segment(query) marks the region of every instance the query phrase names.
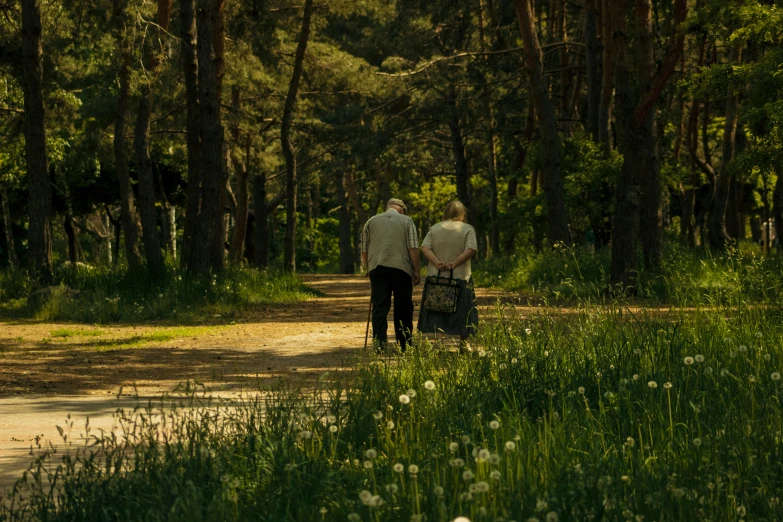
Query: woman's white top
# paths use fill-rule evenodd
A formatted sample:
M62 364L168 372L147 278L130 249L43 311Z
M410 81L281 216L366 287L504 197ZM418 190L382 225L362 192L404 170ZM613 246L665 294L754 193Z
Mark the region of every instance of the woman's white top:
M422 246L430 248L441 262L446 263L452 262L467 249L477 250L477 242L474 227L460 221L443 221L433 226L425 237ZM454 277L466 280L471 278L471 259L454 269ZM437 269L431 262L428 267L427 276L437 275ZM442 275L449 275L445 271Z

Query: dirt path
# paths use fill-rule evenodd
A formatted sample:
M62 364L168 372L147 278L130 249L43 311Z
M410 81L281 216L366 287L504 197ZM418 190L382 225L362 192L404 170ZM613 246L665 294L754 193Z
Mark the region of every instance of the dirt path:
M77 441L88 415L93 429L111 430L115 427L112 415L118 406L134 406L133 394L147 399L171 392L183 381L198 381L224 397L273 382L281 377L316 378L327 371L343 369L353 364L363 348L369 300L369 280L359 276L305 276L305 281L324 295L301 303L256 309L229 323L216 317L203 326L149 325L96 326L24 322L0 322L0 491L18 477L30 461L30 447L62 442L55 426L64 426L70 413ZM492 305L500 294L490 291L479 291L480 304ZM122 385L124 398L118 401L116 396ZM414 300L420 300L420 286Z

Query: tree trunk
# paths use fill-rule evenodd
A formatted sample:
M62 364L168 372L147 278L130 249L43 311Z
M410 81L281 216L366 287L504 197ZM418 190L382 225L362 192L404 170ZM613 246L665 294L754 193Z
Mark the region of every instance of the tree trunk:
M490 192L490 238L488 256L500 254L500 229L498 219L498 193L496 147L495 130L495 122L491 104L491 92L486 77L482 71L481 81L484 85L484 91L482 97L484 115L486 122L487 169ZM483 1L479 0L479 9L478 13L481 48L483 53L486 49L483 15Z
M649 104L641 118L642 124L634 121L637 131L645 135L640 137L641 150L629 151L624 150L622 153L637 154L643 159L643 163L634 163L640 169L637 173L640 192L639 234L645 265L648 269L655 272L661 268L662 260L662 189L656 137L654 133L654 104ZM637 0L635 7L638 56L637 61L638 67L636 75L641 94L650 92L654 65L654 57L652 23L652 7L651 0Z
M560 160L560 142L555 113L548 95L547 85L543 73L542 53L535 28L533 12L529 0L514 0L518 20L525 53L525 60L528 73L531 93L535 103L541 131L541 163L547 170L542 180L547 209L547 236L550 246L560 243L570 244L564 197L563 181Z
M52 237L51 220L51 191L47 160L45 124L45 114L42 89L43 79L43 57L40 0L22 0L22 39L24 110L23 122L25 141L25 152L28 174L29 199L28 208L29 221L28 236L28 254L27 265L32 276L42 284L46 284L51 278Z
M712 208L709 218L708 237L711 248L725 249L731 238L729 236L726 229L726 214L729 196L731 180L729 165L734 155L739 100L735 87L730 85L727 93L722 152L721 167L717 173ZM737 64L741 59L741 48L736 44L730 48L730 64Z
M235 224L231 241L229 256L230 262L238 264L242 262L247 228L249 206L248 173L250 165L250 159L251 139L248 133L245 146L245 161L240 160L237 150L232 155L232 161L237 184ZM237 116L241 107L239 89L235 86L232 93L232 106ZM239 126L237 121L234 131L234 143L238 145L239 137Z
M3 224L6 246L8 261L10 267L15 269L18 265L18 261L14 241L10 208L7 192L5 188L0 188L0 206L2 210Z
M351 215L347 193L347 185L346 174L342 172L337 180L336 187L337 197L339 208L339 239L340 261L340 274L353 274L355 271L353 246L352 245L352 230Z
M286 165L286 231L284 245L284 269L291 272L296 272L295 252L296 248L297 191L297 170L295 153L290 134L292 119L303 68L303 62L310 34L310 26L313 2L312 0L305 0L304 11L301 30L296 51L293 70L285 103L281 123L281 145Z
M152 114L152 84L157 76L160 63L161 50L155 43L161 41L164 34L168 32L171 12L171 0L158 0L157 11L157 25L151 28L152 44L141 50L146 56L145 65L149 75L141 89L134 138L139 197L139 209L142 225L142 236L148 268L155 273L163 272L165 265L160 244L157 223L157 213L153 170L149 152L150 138L150 126Z
M773 193L772 211L778 242L778 250L783 249L783 242L781 239L780 235L783 231L783 170L777 170L777 179Z
M612 101L615 84L615 52L613 42L613 35L614 13L612 0L601 0L601 35L602 53L602 86L598 118L598 131L599 141L606 156L611 152L611 134L610 129Z
M201 208L196 233L193 237L199 239L191 244L187 266L192 271L198 273L223 270L225 262L223 205L226 180L226 168L223 151L224 139L224 131L220 118L220 108L217 96L218 80L215 62L216 56L213 34L216 21L219 16L220 0L198 0L197 23L198 33L197 48L198 60L199 126L201 130L201 167L204 175L201 180Z
M263 170L254 178L253 187L254 211L254 231L255 235L254 240L255 253L253 262L257 268L263 269L267 267L269 262L269 228L266 198L266 175Z
M184 71L187 114L186 131L188 180L185 219L183 234L181 262L183 267L189 262L192 239L198 225L201 206L201 157L200 153L201 141L198 113L199 109L198 100L198 75L197 34L195 10L195 0L180 0L180 21L182 28L182 40L181 51Z
M138 180L139 210L142 226L142 237L147 265L150 271L154 273L159 273L163 271L165 266L160 244L157 222L157 211L155 201L154 179L149 151L151 111L151 90L149 86L144 86L140 97L134 137L136 162Z
M465 147L457 104L456 91L455 87L450 87L446 99L448 123L455 166L455 177L457 192L457 197L464 205L470 209L470 194L469 190L470 178L465 151Z
M132 271L141 265L141 258L138 246L138 231L132 186L128 166L127 144L126 139L129 95L130 87L130 67L131 55L128 22L123 5L117 4L115 11L115 16L122 19L117 21L121 26L117 37L120 53L119 87L113 141L115 165L119 184L120 202L120 220L125 238L124 242L128 266ZM119 260L119 250L115 259Z
M520 172L524 166L530 142L532 139L535 126L535 111L533 103L529 102L525 128L523 132L523 137L521 142L517 144L513 160L511 166L512 173L507 186L507 199L511 205L516 197L519 181ZM504 250L506 254L513 254L516 244L516 227L508 227L506 231L506 236L504 244ZM533 182L532 175L531 182ZM531 189L533 188L531 183Z
M601 62L602 44L598 37L598 8L597 3L601 0L585 0L585 39L586 61L587 91L587 131L595 143L599 143L599 119L602 89Z

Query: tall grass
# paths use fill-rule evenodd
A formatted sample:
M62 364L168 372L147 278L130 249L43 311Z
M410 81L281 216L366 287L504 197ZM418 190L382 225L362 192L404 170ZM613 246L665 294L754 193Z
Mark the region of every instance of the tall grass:
M305 393L279 388L263 398L251 395L238 404L208 404L195 394L189 407L158 417L154 409L123 413L124 437L97 435L92 447L75 457L65 457L57 469L45 466L45 459L32 468L31 482L18 485L13 506L2 515L9 520L117 520L412 521L447 522L463 515L473 522L504 520L779 520L783 515L783 410L781 392L783 318L779 309L743 307L661 317L584 308L571 317L514 318L511 310L497 309L498 323L483 328L472 356L458 356L420 339L403 359L365 361L348 377L321 380L321 388Z
M779 275L783 267L779 254L763 255L752 245L743 244L741 249L731 249L722 254L683 248L675 244L669 244L664 253L662 270L658 273L647 270L640 258L638 297L646 300L696 306L752 300L762 302L783 296L783 280ZM509 257L498 257L477 263L474 273L478 286L495 286L511 291L529 293L532 297L586 300L594 302L605 300L611 259L609 249L600 249L594 252L582 248L570 247L543 252L523 251Z
M213 316L230 317L250 306L279 302L299 301L316 294L294 275L280 272L270 272L247 268L232 267L219 274L197 277L170 265L163 274L153 276L144 270L130 271L123 269L74 267L63 266L56 271L54 285L43 294L31 296L32 286L25 272L0 272L0 317L13 318L25 317L46 321L61 320L92 323L129 322L174 319L180 321L195 321Z

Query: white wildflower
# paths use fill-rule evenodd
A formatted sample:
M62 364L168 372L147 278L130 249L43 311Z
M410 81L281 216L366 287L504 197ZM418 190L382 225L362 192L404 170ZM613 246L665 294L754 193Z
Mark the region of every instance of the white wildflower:
M410 396L405 394L403 394L399 396L399 402L403 404L409 404L411 400Z
M495 420L491 420L493 421L490 421L489 426L492 430L496 430L501 427L499 421Z
M411 464L410 466L409 464L408 470L411 475L415 475L419 472L419 468L417 465L413 464Z
M692 365L694 362L694 358L690 356L688 356L684 358L684 364L688 366Z
M401 463L395 463L393 467L393 470L398 473L402 473L404 470L404 465Z
M658 386L656 381L649 381L648 383L648 387L654 389Z
M431 391L435 389L435 383L431 380L427 380L424 384L425 389Z
M516 448L516 443L513 441L508 441L505 443L505 447L507 451L514 451Z

